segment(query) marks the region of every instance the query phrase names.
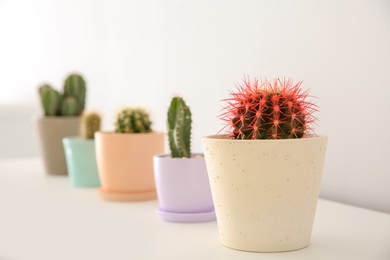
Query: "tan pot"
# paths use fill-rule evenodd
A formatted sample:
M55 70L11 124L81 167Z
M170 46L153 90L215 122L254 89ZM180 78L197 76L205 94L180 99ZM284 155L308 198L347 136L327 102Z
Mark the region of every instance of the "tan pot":
M239 250L261 252L276 252L296 250L309 246L319 193L328 137L322 136L299 139L273 140L234 140L228 139L224 136L210 136L203 138L203 145L206 162L217 218L221 241L225 246Z
M65 137L71 136L75 136L79 135L80 125L80 117L67 117L63 116L53 117L46 116L48 117L39 117L37 120L37 126L38 134L40 141L40 149L44 164L47 174L54 175L67 175L67 168L64 150L62 140Z
M117 201L132 201L153 199L157 197L156 192L153 169L153 156L164 152L164 142L165 134L161 132L143 133L130 134L107 132L97 132L95 135L95 145L98 169L101 185L99 192L102 198L106 200Z

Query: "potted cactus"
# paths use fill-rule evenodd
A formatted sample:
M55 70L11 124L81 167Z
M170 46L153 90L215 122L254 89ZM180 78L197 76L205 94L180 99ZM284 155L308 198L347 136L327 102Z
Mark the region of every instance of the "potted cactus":
M62 140L66 136L78 135L80 126L80 116L84 109L85 105L86 89L86 85L82 76L78 74L71 74L66 78L62 94L47 84L39 86L39 93L44 114L44 116L38 118L37 122L37 126L40 142L41 152L43 159L46 172L51 175L67 175L67 169Z
M316 135L313 130L313 126L316 122L314 115L318 107L309 100L310 96L301 87L302 82L295 84L292 79L283 78L271 80L245 80L243 85L238 85L237 90L232 92L230 97L224 100L226 105L220 117L226 124L227 134L203 137L203 146L218 223L221 241L225 246L239 250L261 252L275 252L297 250L309 245L319 192L327 142L327 137Z
M63 141L69 178L72 185L78 187L100 187L100 183L97 168L94 137L94 133L100 130L101 120L100 115L93 111L84 111L81 117L81 136L75 136L65 137Z
M99 193L103 199L113 201L131 201L156 199L156 191L153 172L153 155L164 152L164 133L152 131L151 124L148 112L141 108L128 107L123 109L118 113L115 125L115 132L105 132L99 131L95 133L96 151L98 170L101 183L101 187Z
M215 212L203 154L193 154L190 149L191 131L191 112L182 97L177 96L172 99L167 115L168 140L171 154L160 154L154 156L154 169L159 206L157 213L162 220L174 222L201 222L215 220Z

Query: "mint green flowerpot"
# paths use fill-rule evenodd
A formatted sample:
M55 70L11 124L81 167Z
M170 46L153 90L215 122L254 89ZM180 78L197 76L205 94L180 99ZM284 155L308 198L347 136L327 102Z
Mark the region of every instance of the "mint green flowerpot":
M63 143L65 152L66 162L68 170L68 174L72 185L78 187L101 187L100 182L98 174L95 151L95 141L83 139L79 137L67 137L63 139Z

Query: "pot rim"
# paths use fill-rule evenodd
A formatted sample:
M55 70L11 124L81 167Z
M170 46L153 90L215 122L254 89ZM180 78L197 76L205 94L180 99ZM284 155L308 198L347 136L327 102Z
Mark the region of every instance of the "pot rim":
M277 143L284 142L298 142L316 139L326 139L329 137L325 135L312 135L306 136L302 138L284 139L233 139L229 138L229 135L225 134L216 134L218 135L213 135L203 136L202 139L205 140L210 139L214 140L218 140L222 142L273 142Z
M182 160L191 159L204 159L204 153L200 153L200 152L198 153L191 153L191 158L181 157L183 158L172 158L170 153L163 153L154 155L154 157L159 159L162 160L173 160L184 159Z
M115 135L122 136L120 135L126 136L133 135L140 136L144 135L159 134L164 134L165 136L165 133L161 131L153 131L145 133L120 133L112 131L96 131L95 134L108 135Z
M80 136L67 136L62 139L65 141L81 142L91 142L95 140L93 139L85 139Z

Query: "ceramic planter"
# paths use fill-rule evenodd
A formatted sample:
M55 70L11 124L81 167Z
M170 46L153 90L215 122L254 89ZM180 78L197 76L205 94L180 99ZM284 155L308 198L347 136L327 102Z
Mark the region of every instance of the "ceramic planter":
M202 154L195 154L190 158L172 158L167 154L154 156L154 169L157 192L159 203L159 207L156 212L162 220L174 222L202 222L215 220L215 214L208 177L204 158Z
M100 187L100 182L98 174L97 167L95 151L95 144L94 140L90 139L83 139L79 137L68 137L63 139L63 143L64 147L68 172L71 184L76 187Z
M309 245L319 192L328 137L324 136L296 139L274 140L232 140L224 136L210 136L203 138L203 145L208 173L215 206L221 241L225 246L239 250L261 252L277 252L301 249Z
M153 156L164 151L164 140L165 136L163 132L140 133L131 134L125 133L103 132L95 132L95 137L97 164L101 186L99 190L101 197L106 200L117 201L132 201L153 199L157 198L153 170Z
M66 117L64 116L52 117L46 116L48 117L39 117L37 120L37 126L38 134L40 141L41 155L42 155L44 164L47 174L54 175L67 175L67 168L62 139L68 136L74 136L79 134L80 124L80 117Z

